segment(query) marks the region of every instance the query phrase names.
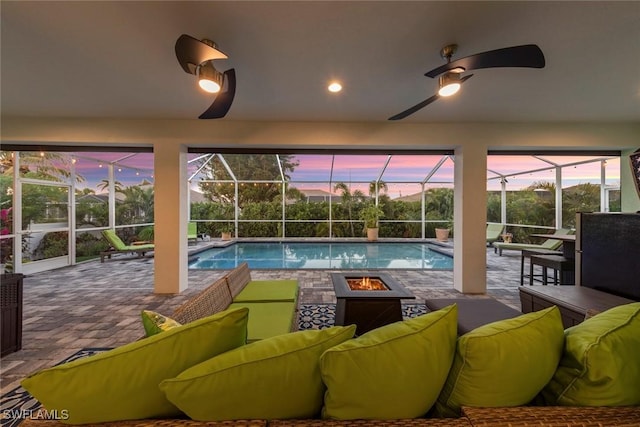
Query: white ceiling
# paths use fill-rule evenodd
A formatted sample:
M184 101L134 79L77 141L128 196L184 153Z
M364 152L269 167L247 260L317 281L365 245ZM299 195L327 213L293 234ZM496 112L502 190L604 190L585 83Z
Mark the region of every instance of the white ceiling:
M402 122L515 121L638 121L640 117L640 2L443 2L401 1L197 2L166 1L162 2L1 1L1 111L6 116L195 119L213 100L197 88L195 77L183 72L175 57L174 44L180 34L213 39L230 59L215 61L218 69L236 68L238 84L235 101L225 120L330 121L382 121L434 94L437 83L423 73L444 63L438 54L443 44L458 43L458 58L488 50L529 43L539 44L548 63L544 69L512 68L477 70L458 95L432 104ZM337 96L325 90L330 79L341 80L345 89Z

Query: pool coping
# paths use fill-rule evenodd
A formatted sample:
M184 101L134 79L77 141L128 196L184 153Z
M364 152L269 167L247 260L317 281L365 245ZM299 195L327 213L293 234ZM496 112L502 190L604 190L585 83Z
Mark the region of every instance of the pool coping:
M444 242L439 241L434 238L421 239L395 238L380 238L375 241L369 241L365 238L234 238L226 241L218 240L213 240L210 244L202 246L188 252L188 264L198 259L198 254L210 249L217 249L229 247L237 243L351 243L374 244L415 243L428 244L430 249L442 255L448 256L453 258L453 241ZM454 268L408 268L391 268L377 269L373 268L370 270L385 270L442 271L452 271ZM188 268L195 271L202 270L221 271L229 269L227 268L202 268L194 269ZM337 269L329 268L306 268L303 270L323 270L332 271ZM282 270L282 268L256 268L252 269L267 271L272 270Z

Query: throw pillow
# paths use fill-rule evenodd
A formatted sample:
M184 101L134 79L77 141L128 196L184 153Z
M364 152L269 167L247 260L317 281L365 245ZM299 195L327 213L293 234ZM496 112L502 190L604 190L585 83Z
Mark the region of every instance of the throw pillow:
M322 378L327 387L322 417L334 419L394 419L413 418L425 415L435 402L447 377L454 355L457 330L457 307L453 305L409 320L391 324L372 330L353 340L345 342L326 351L319 360Z
M212 358L188 369L176 377L161 382L160 389L166 393L167 398L191 418L196 420L207 421L246 419L270 419L309 418L320 414L324 389L320 376L319 359L324 351L353 337L356 327L352 325L347 327L334 327L322 330L311 330L289 333L255 342Z
M243 345L246 339L247 309L240 309L220 313L168 331L123 346L107 352L43 370L32 374L22 381L22 386L49 410L66 411L70 417L65 422L71 424L95 423L161 417L175 417L182 414L158 388L158 384L164 379L173 377L190 367L219 354Z
M482 326L458 338L456 353L452 367L443 389L435 405L436 416L455 417L460 415L461 406L494 407L507 407L524 405L532 401L553 376L561 356L564 342L564 332L559 309L554 306L543 310L525 314L515 318L503 320Z
M575 406L621 406L640 405L640 302L611 308L565 331L565 350L559 366L552 379L542 392L545 402L550 405Z
M181 325L180 323L166 316L160 314L153 311L147 310L142 310L141 315L142 321L146 336L149 337L158 333L172 329Z

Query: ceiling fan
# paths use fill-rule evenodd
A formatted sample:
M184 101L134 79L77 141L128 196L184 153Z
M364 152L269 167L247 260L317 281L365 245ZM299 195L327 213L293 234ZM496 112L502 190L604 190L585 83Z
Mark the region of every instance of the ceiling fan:
M227 55L217 49L215 43L207 39L199 40L184 34L176 40L175 50L178 61L185 72L198 76L199 85L204 90L211 93L217 93L217 95L209 108L199 116L199 119L212 119L224 117L230 108L235 95L236 83L235 69L230 69L221 73L213 66L213 59L226 59Z
M439 75L439 89L438 93L400 113L389 118L388 120L400 120L414 113L442 97L454 95L460 88L463 83L474 75L472 73L462 77L461 74L469 70L489 68L510 67L543 68L545 64L545 59L541 50L537 45L531 44L510 47L488 51L469 56L453 61L451 59L458 47L455 43L444 47L440 52L441 57L447 60L447 63L428 72L424 75L433 78Z

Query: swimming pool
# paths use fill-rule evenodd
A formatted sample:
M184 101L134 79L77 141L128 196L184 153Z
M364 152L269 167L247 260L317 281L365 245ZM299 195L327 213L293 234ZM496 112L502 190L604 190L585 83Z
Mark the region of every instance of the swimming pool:
M231 269L246 261L251 269L259 269L453 269L453 257L432 249L428 243L370 243L288 242L260 243L250 242L237 242L227 247L208 249L195 255L189 264L189 269Z

